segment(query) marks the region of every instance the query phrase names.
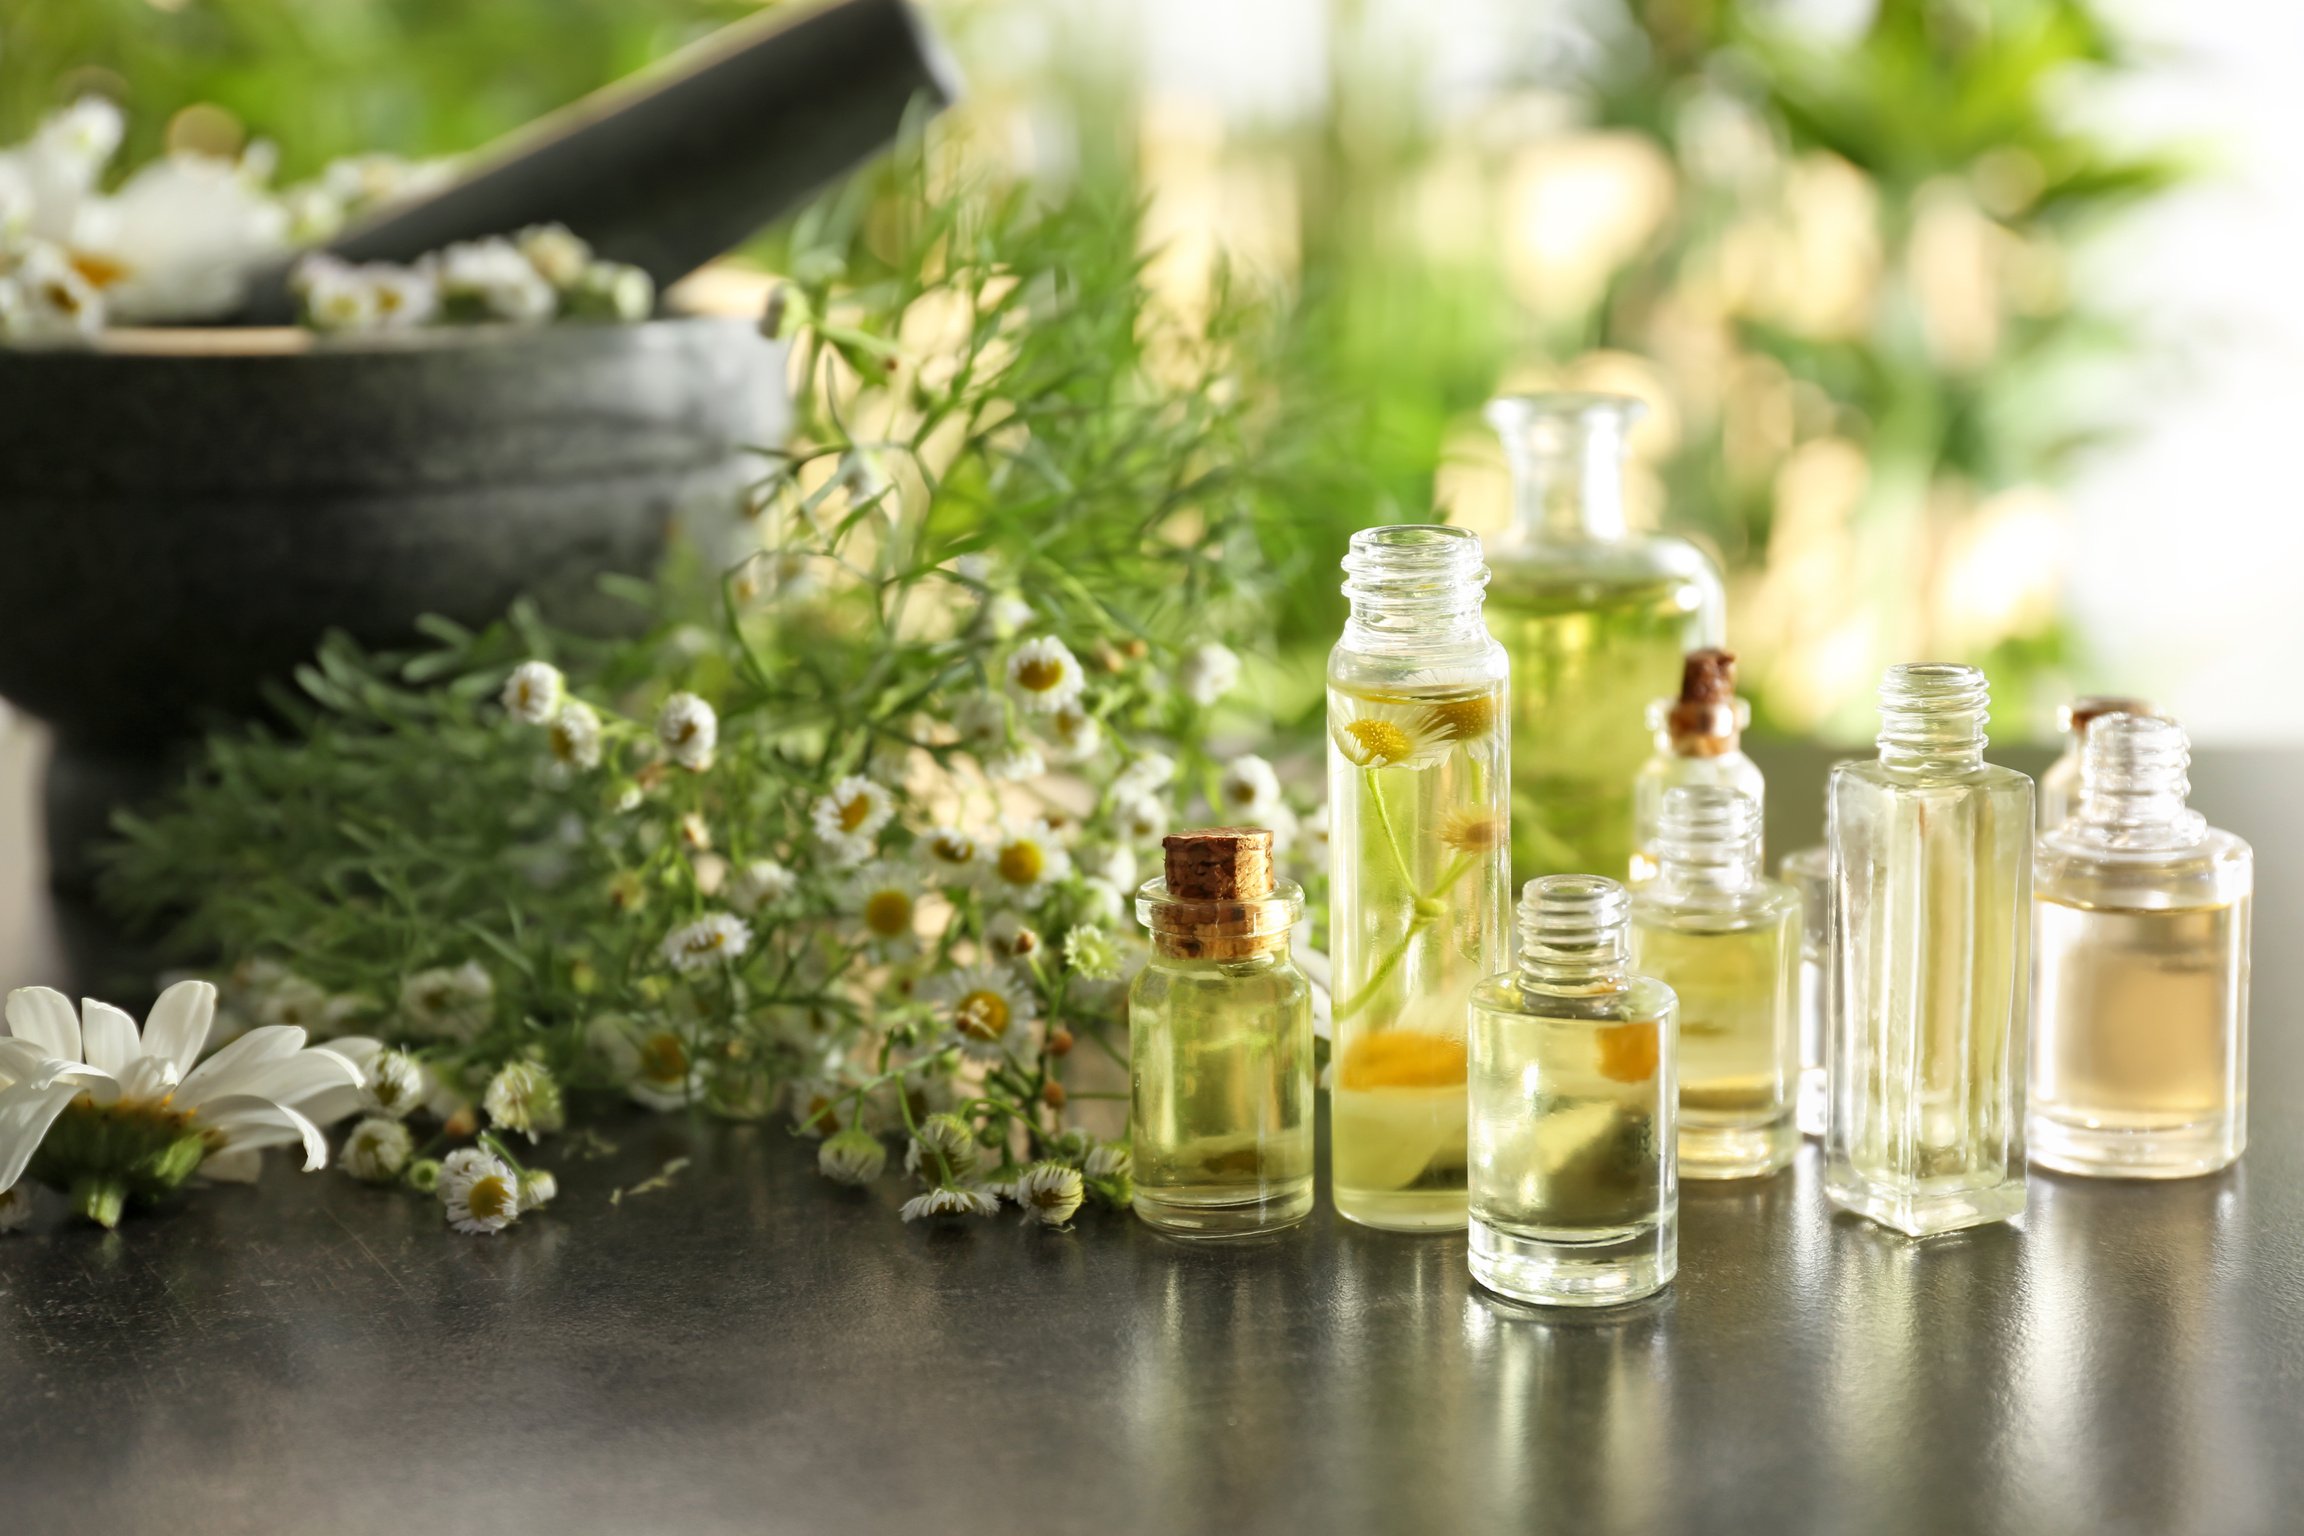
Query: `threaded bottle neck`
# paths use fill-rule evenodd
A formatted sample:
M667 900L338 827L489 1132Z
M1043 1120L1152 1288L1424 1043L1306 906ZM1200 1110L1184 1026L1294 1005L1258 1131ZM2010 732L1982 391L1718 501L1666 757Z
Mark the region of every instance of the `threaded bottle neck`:
M1481 611L1489 574L1479 537L1468 530L1440 525L1391 525L1361 530L1352 536L1343 565L1347 578L1342 589L1351 605L1345 638L1354 648L1375 651L1426 650L1485 636Z
M1881 720L1877 743L1882 764L1897 768L1957 768L1980 764L1987 739L1983 729L1988 719L1989 685L1980 668L1935 662L1890 666L1879 689Z
M1620 883L1597 875L1565 874L1533 879L1525 885L1518 913L1521 951L1519 968L1522 986L1550 991L1612 989L1622 986L1628 961L1628 894Z
M1516 521L1523 534L1601 539L1620 538L1624 532L1624 459L1629 431L1646 407L1632 397L1585 393L1542 393L1499 397L1489 403L1484 416L1502 440L1512 477Z
M1667 897L1706 891L1732 892L1748 888L1760 877L1761 809L1750 796L1725 785L1677 786L1666 791L1661 806L1656 847L1661 893Z
M2078 819L2092 838L2113 846L2136 847L2184 846L2197 841L2205 829L2205 818L2187 807L2189 752L2187 736L2176 720L2115 712L2098 718L2089 724L2083 741Z

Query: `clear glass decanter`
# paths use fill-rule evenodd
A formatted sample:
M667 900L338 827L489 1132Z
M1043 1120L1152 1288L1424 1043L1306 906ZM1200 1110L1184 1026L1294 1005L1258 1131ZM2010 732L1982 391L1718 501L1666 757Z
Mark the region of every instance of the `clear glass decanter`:
M1675 997L1664 982L1634 973L1628 961L1628 894L1617 882L1592 875L1560 875L1529 882L1519 910L1521 949L1518 967L1482 983L1472 1004L1470 1269L1481 1284L1508 1296L1540 1303L1593 1306L1633 1301L1670 1282L1677 1265Z
M1511 657L1513 718L1512 863L1516 882L1546 873L1587 872L1619 876L1631 866L1633 784L1650 749L1643 712L1650 701L1673 692L1686 652L1724 641L1723 583L1711 559L1682 538L1630 532L1625 523L1623 469L1627 433L1643 407L1631 398L1591 394L1544 394L1498 398L1487 407L1486 418L1502 439L1514 482L1515 526L1489 543L1488 626Z
M1341 1215L1369 1225L1404 1230L1460 1228L1465 1221L1466 1009L1473 986L1502 967L1507 955L1508 776L1505 655L1481 623L1486 570L1478 537L1462 529L1395 525L1357 533L1344 563L1351 614L1328 666L1329 799L1331 819L1331 955L1334 999L1331 1143L1333 1197Z
M1187 1238L1247 1235L1286 1227L1308 1215L1314 1200L1313 1018L1311 984L1289 954L1290 931L1303 912L1302 888L1272 876L1272 833L1255 828L1215 828L1166 837L1164 875L1141 888L1136 911L1151 935L1151 955L1130 988L1131 1145L1136 1214L1159 1230Z
M1827 1192L1836 1204L1915 1237L2015 1217L2024 1210L2024 1093L2030 984L2033 785L2027 776L1983 761L1989 685L1975 667L1917 663L1890 668L1882 685L1878 759L1838 764L1832 771L1828 801L1837 999L1828 1051L1831 1104L1825 1140Z
M2078 811L2039 841L2035 873L2036 1019L2027 1134L2031 1161L2065 1173L2167 1179L2213 1172L2237 1159L2245 1146L2248 1006L2253 866L2250 846L2187 808L2189 751L2183 730L2172 720L2116 713L2098 717L2086 732Z
M1749 722L1749 707L1735 692L1735 656L1719 648L1706 648L1689 653L1684 662L1678 697L1653 701L1646 714L1654 748L1634 783L1634 839L1628 882L1636 891L1657 874L1657 847L1664 796L1679 785L1721 785L1747 795L1756 806L1764 804L1765 782L1757 765L1741 751L1741 731Z
M1797 1013L1801 943L1801 899L1791 888L1760 874L1760 802L1726 785L1675 786L1664 797L1658 840L1659 877L1633 896L1631 923L1632 968L1667 984L1678 998L1678 1150L1680 1174L1691 1179L1730 1179L1771 1175L1790 1163L1800 1143L1795 1114L1799 1077Z
M2078 810L2082 759L2085 739L2094 720L2116 713L2147 716L2159 714L2155 705L2141 698L2093 694L2075 699L2058 707L2058 733L2066 742L2060 755L2043 774L2038 782L2037 828L2043 833L2060 827Z

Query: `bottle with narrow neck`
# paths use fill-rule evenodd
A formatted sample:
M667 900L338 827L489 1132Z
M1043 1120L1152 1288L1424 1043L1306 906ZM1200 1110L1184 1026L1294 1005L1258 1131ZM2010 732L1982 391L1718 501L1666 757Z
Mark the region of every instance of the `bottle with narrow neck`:
M1878 758L1835 766L1828 791L1835 986L1827 1064L1831 1101L1825 1140L1827 1193L1839 1205L1909 1235L1925 1235L2020 1216L2025 1202L2023 1096L2029 1019L2033 790L2029 777L1984 761L1989 693L1983 673L1965 665L1917 664L1891 667L1882 685Z
M1671 987L1634 969L1629 942L1627 893L1617 882L1597 876L1561 875L1529 882L1520 904L1520 957L1517 966L1484 982L1471 1001L1470 1268L1481 1285L1519 1299L1557 1305L1608 1306L1650 1295L1671 1280L1677 1264L1676 1001Z
M1634 967L1668 984L1679 999L1678 1136L1680 1173L1690 1179L1729 1179L1771 1175L1790 1163L1800 1140L1795 1116L1799 1078L1797 1017L1801 908L1797 893L1760 873L1760 803L1721 784L1673 787L1664 797L1658 837L1659 877L1635 895L1630 925Z
M2077 698L2058 707L2058 731L2065 743L2063 751L2038 782L2037 827L2042 834L2061 827L2078 808L2084 744L2093 722L2114 714L2154 716L2159 712L2150 701L2129 696L2093 695Z
M1460 1229L1465 1219L1466 1001L1477 982L1500 967L1506 952L1507 774L1506 661L1480 620L1487 571L1478 538L1463 530L1429 525L1371 528L1354 536L1345 564L1351 615L1327 668L1334 1019L1331 1144L1334 1200L1348 1220L1400 1230Z
M1636 890L1656 876L1663 799L1674 787L1704 785L1724 787L1747 796L1756 806L1764 802L1765 784L1758 766L1741 750L1741 732L1749 720L1749 708L1736 691L1736 658L1732 652L1710 646L1689 653L1684 661L1679 694L1650 703L1647 718L1654 748L1634 783L1634 839L1628 883Z
M2236 1161L2245 1147L2248 1014L2253 858L2245 841L2212 827L2187 806L2189 751L2182 727L2172 720L2118 712L2097 716L2085 733L2077 809L2039 842L2035 870L2036 1015L2027 1136L2032 1161L2067 1173L2126 1178L2170 1178L2209 1173Z
M1513 693L1513 869L1515 881L1560 871L1622 874L1631 866L1633 785L1650 750L1643 712L1650 701L1673 691L1687 651L1724 642L1724 591L1715 564L1692 544L1673 536L1634 530L1626 513L1625 458L1629 435L1643 408L1632 398L1594 394L1541 394L1500 398L1489 405L1486 417L1502 439L1514 484L1515 525L1488 543L1492 579L1486 621L1511 658Z

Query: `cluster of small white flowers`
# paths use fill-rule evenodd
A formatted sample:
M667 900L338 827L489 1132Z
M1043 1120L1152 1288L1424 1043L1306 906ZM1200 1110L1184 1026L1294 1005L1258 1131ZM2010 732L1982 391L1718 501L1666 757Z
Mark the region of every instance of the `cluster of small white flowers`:
M1277 773L1271 764L1260 756L1245 755L1234 759L1223 770L1219 782L1221 809L1226 818L1242 824L1260 824L1273 819L1284 807L1284 795Z
M656 735L674 762L683 767L700 771L710 766L717 743L718 717L711 705L693 693L682 691L671 694L660 708L656 722Z
M492 1123L508 1131L527 1135L533 1142L565 1125L565 1101L559 1084L545 1067L533 1062L515 1061L498 1070L483 1093L482 1104Z
M751 945L753 934L749 924L732 914L720 911L675 928L664 938L662 950L667 963L679 972L691 974L704 971L741 956Z
M654 285L644 270L626 264L596 259L589 245L560 225L533 226L510 239L498 237L453 244L410 265L382 262L350 263L322 252L301 259L291 273L290 285L308 326L328 332L371 332L407 329L443 321L494 321L533 326L562 316L630 323L647 319L655 307Z
M545 727L547 743L553 760L564 771L587 772L599 766L603 756L605 735L603 721L596 710L569 694L564 673L546 661L532 659L515 668L508 676L498 698L510 718L521 723Z
M1184 655L1178 669L1177 685L1189 700L1202 707L1213 706L1237 686L1241 671L1241 661L1234 652L1219 643L1207 642L1193 648Z
M745 864L735 874L728 885L728 898L733 905L752 915L773 907L789 899L798 889L798 877L786 866L772 859L758 859Z
M399 998L401 1020L412 1033L431 1038L469 1039L486 1026L492 1015L496 987L488 972L476 962L468 961L458 966L427 969L410 975L404 980Z
M878 835L895 814L894 800L886 788L869 778L853 775L843 778L811 805L811 826L829 862L838 867L853 866L872 856Z

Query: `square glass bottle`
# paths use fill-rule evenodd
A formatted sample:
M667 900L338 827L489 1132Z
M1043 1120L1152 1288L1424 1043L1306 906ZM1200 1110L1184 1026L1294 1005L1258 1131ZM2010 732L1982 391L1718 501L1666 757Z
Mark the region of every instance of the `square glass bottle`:
M2178 1178L2214 1172L2240 1157L2246 1141L2247 1040L2253 864L2250 846L2187 808L2189 747L2181 727L2171 720L2115 712L2095 719L2085 733L2077 812L2039 841L2035 874L2037 992L2027 1137L2031 1162L2067 1173L2130 1178Z
M1520 905L1521 955L1518 968L1482 983L1471 1004L1469 1268L1478 1283L1509 1297L1553 1305L1604 1306L1637 1300L1667 1285L1677 1269L1675 999L1669 986L1628 968L1628 895L1619 883L1597 876L1560 875L1529 882Z
M1878 759L1836 765L1828 799L1837 1000L1827 1052L1831 1102L1825 1140L1827 1193L1837 1204L1906 1234L1920 1236L2017 1217L2025 1206L2024 1089L2029 1017L2033 792L2028 776L1983 761L1989 690L1982 671L1964 665L1916 664L1891 667L1882 685Z
M1760 874L1760 803L1737 790L1719 785L1676 786L1664 795L1655 846L1659 875L1632 898L1630 931L1631 967L1670 986L1678 1000L1678 1163L1680 1176L1693 1179L1731 1179L1771 1175L1790 1163L1800 1143L1795 1115L1799 1078L1797 1009L1802 907L1795 891Z

